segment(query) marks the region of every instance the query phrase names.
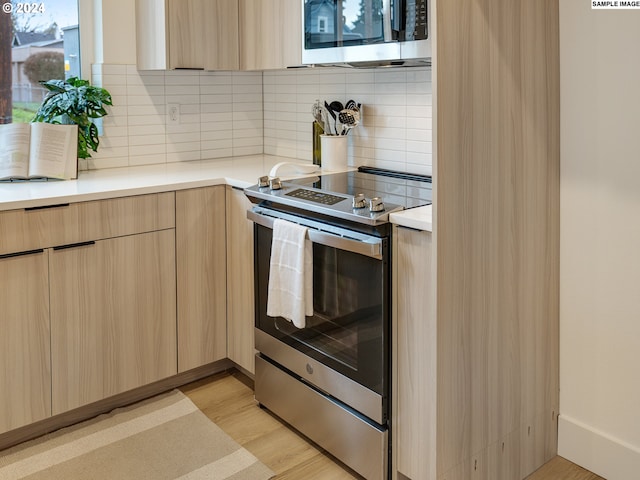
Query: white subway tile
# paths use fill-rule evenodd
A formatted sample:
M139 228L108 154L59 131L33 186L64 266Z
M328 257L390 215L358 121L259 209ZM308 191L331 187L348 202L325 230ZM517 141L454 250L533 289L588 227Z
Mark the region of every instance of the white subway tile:
M103 75L119 75L126 76L128 73L127 69L127 65L123 64L102 64L101 68L99 73Z
M233 151L231 147L226 148L214 149L203 149L201 153L201 159L212 159L232 157Z
M166 127L164 123L160 124L150 125L138 125L129 129L128 133L129 137L137 136L156 135L162 134L163 136L166 132Z
M129 154L132 156L155 155L162 155L166 153L166 146L163 142L162 144L150 145L145 145L129 146Z
M200 92L201 96L208 95L223 95L227 96L233 94L233 86L229 84L216 84L212 85L200 85Z
M202 150L214 150L227 149L232 148L233 144L233 140L230 138L224 138L226 139L214 140L210 140L202 141L200 145Z
M178 95L165 95L165 99L166 103L181 104L200 104L200 95L198 94L191 95L185 94L180 94Z
M128 117L129 126L157 125L164 125L166 122L165 115L156 114L158 115L131 116Z
M181 123L179 124L170 124L166 126L166 131L167 135L174 134L192 133L199 135L200 133L200 124L187 124Z
M129 160L129 166L137 166L155 164L159 164L166 163L166 152L161 154L135 155L130 155Z
M173 153L192 152L196 151L199 155L201 148L200 142L180 142L178 143L168 143L166 147L167 154Z
M191 85L195 87L200 85L200 80L197 72L181 71L167 71L165 74L165 86L178 85Z
M167 162L186 162L193 161L201 159L201 154L200 149L196 151L182 152L168 152L166 156Z
M89 170L109 168L114 168L125 167L129 165L129 158L127 154L126 156L116 157L106 157L102 158L94 157L87 159L80 159L79 170Z
M262 145L248 146L238 146L238 147L234 145L233 150L233 156L242 156L249 155L262 154L263 153L263 149Z
M146 135L134 136L128 137L128 141L129 145L133 146L150 145L165 144L165 134L157 134L155 135Z
M233 105L230 101L226 103L219 103L201 104L201 114L207 114L231 112L233 111Z
M166 112L166 108L164 104L161 105L155 104L154 105L140 106L129 106L126 108L127 114L131 116L152 115L164 115Z
M144 72L139 75L135 75L131 74L127 75L127 86L164 86L165 82L165 78L164 75L157 75L156 72Z
M170 103L166 100L164 95L129 95L127 104L131 106L138 106L159 105L163 105L166 103ZM177 103L176 101L171 103Z

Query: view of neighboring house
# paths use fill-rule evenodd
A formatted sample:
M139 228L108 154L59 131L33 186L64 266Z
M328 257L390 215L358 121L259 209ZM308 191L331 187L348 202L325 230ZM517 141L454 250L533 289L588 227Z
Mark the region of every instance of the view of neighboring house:
M362 2L361 7L364 11L359 12L358 16L354 18L346 18L343 12L337 12L338 4L335 0L306 0L305 5L305 16L309 19L305 23L307 29L306 33L310 41L310 45L318 46L338 43L364 43L364 38L375 38L382 35L382 23L380 18L375 18L371 4L372 0ZM366 31L361 27L362 21L358 22L358 19L368 19L368 22L363 22L368 25Z
M61 29L62 34L34 32L15 32L12 44L12 78L13 102L41 102L47 91L36 82L31 82L24 71L25 61L34 54L44 52L58 52L64 55L64 65L65 77L80 76L79 51L79 33L78 24Z
M12 78L13 102L40 102L46 92L39 84L31 82L24 72L24 63L32 54L43 52L57 52L64 53L64 41L61 37L54 34L33 32L15 32L12 46Z

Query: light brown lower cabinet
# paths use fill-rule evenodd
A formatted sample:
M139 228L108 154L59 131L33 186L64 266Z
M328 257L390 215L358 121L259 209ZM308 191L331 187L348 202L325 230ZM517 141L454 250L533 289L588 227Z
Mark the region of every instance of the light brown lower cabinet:
M51 250L49 254L52 382L52 411L54 415L176 374L176 320L175 229L112 238Z
M402 227L394 227L396 243L394 247L394 282L395 292L393 372L394 390L394 420L393 425L395 436L393 457L395 461L394 471L412 480L428 480L436 478L436 379L437 332L433 306L432 263L432 232L420 231Z
M255 359L254 352L254 305L253 240L253 223L247 219L246 212L251 206L251 202L247 199L242 190L227 187L227 300L228 358L249 372L254 373Z
M48 252L44 249L34 253L22 254L0 258L0 303L2 310L0 317L0 393L0 434L51 416L51 393L49 323Z
M178 371L183 372L227 357L226 291L225 186L220 185L186 190L176 192L176 229L177 299Z

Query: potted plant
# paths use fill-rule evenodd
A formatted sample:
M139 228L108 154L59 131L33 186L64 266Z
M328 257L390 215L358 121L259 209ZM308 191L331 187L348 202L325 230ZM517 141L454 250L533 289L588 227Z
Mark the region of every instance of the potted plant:
M96 152L99 146L98 129L93 120L107 115L104 105L112 105L111 94L105 89L90 85L90 82L76 77L72 77L65 80L52 80L40 82L49 92L36 113L33 122L39 122L59 124L78 124L78 158L90 158L89 149Z

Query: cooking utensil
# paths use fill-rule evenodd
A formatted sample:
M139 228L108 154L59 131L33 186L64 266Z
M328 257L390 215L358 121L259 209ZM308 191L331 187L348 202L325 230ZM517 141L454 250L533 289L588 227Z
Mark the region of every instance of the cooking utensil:
M324 105L326 114L330 116L333 120L333 129L336 135L337 135L336 115L335 113L327 102L325 100ZM333 134L331 131L331 123L328 119L327 115L327 119L329 126L329 134ZM327 131L326 128L325 131Z
M344 107L341 102L337 101L332 101L330 104L330 108L331 108L334 114L336 119L335 128L336 135L340 134L339 133L338 122L339 119L337 118L340 111L341 111L345 108ZM340 130L342 130L341 127Z
M360 114L359 110L349 109L343 109L338 115L340 123L342 124L342 128L341 135L347 135L351 129L359 125L360 121Z
M344 107L346 109L353 110L357 108L358 106L358 105L354 100L350 99L351 100L348 100Z

